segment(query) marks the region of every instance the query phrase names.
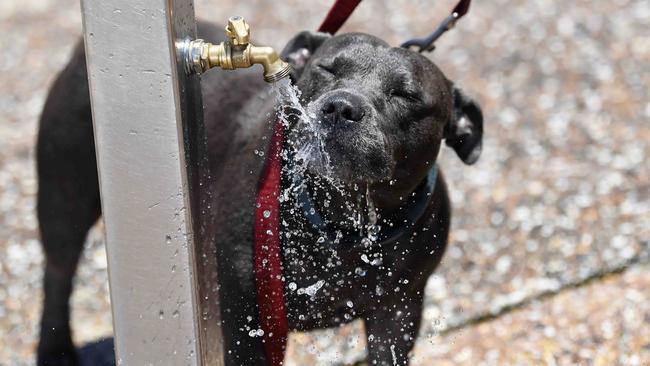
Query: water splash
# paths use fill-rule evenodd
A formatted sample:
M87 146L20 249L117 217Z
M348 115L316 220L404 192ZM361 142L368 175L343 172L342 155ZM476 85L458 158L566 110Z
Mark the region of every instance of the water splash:
M301 92L296 86L292 85L288 78L273 85L276 97L276 112L278 118L287 130L293 125L298 126L305 132L298 141L293 140L289 142L289 146L294 149L293 155L301 168L305 169L310 165L326 168L327 176L332 177L330 158L324 147L324 142L327 132L321 125L314 114L308 112L308 108L304 107L301 102Z
M369 247L377 241L380 228L378 221L379 216L371 198L369 185L365 185L365 194L352 198L352 195L364 188L356 184L351 187L345 187L344 183L335 177L330 156L325 148L325 141L328 132L311 110L310 106L302 97L301 91L287 78L272 84L272 91L275 95L276 101L276 114L279 121L285 128L288 137L286 146L288 151L283 151L283 159L293 159L292 164L283 164L283 172L289 176L299 175L302 179L296 180L302 183L297 187L294 182L290 183L288 187L283 187L280 197L280 202L287 202L292 195L306 189L305 182L309 181L312 190L322 190L326 192L333 188L337 193L346 199L345 204L350 212L355 212L344 219L348 220L360 235L362 246ZM310 180L306 178L306 173L311 166L318 173L318 177ZM324 208L329 208L331 196L327 193L323 203ZM302 207L295 207L296 211ZM291 133L296 130L300 133ZM321 244L322 240L315 243Z

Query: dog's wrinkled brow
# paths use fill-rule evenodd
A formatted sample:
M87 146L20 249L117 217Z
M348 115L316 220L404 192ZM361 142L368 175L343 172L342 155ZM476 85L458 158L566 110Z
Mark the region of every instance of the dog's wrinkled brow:
M390 88L399 90L413 94L419 93L420 88L418 86L414 81L412 76L410 72L404 69L398 69L391 73L387 77L387 84Z

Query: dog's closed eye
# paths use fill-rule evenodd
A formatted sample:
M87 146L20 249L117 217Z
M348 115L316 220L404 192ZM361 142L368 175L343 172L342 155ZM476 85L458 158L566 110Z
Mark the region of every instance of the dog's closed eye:
M315 64L317 70L322 71L320 72L326 73L332 75L336 75L336 69L333 64L329 63L321 62L319 62Z
M347 57L342 56L338 56L331 59L321 59L316 62L316 68L320 70L324 73L328 73L332 75L339 76L350 74L354 72L354 70L358 70L359 66L355 60Z
M419 93L401 88L391 88L388 93L390 98L399 98L406 101L420 103L422 102L422 97Z

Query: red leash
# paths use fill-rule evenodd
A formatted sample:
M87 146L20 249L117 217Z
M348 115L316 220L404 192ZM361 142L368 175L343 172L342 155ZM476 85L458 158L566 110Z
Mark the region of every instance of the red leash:
M254 259L258 309L260 325L263 331L264 346L269 366L282 365L288 332L288 326L283 293L284 289L282 277L279 217L279 194L281 183L281 155L283 140L283 125L279 120L275 126L265 166L257 195L257 206L255 214L255 252Z
M326 17L318 29L318 31L332 34L336 33L349 17L354 10L361 1L362 0L337 0L328 13Z
M254 259L257 299L260 325L263 332L264 345L268 366L279 366L283 364L288 332L288 324L284 299L284 285L281 259L280 220L280 212L279 197L281 186L281 156L283 140L283 125L279 120L275 125L271 142L257 192L257 207L255 213L255 234ZM337 0L321 25L319 31L334 34L348 18L361 0Z

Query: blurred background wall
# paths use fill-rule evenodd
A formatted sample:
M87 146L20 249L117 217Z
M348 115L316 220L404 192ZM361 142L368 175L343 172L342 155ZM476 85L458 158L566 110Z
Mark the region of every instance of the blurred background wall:
M431 57L448 77L481 103L486 118L483 157L475 166L466 167L447 149L439 157L451 191L454 210L451 243L441 266L429 282L422 334L416 349L416 365L557 365L650 365L650 162L650 0L588 1L498 0L474 2L468 16L439 41ZM35 215L34 143L39 115L48 89L82 32L78 0L3 0L0 7L0 365L32 365L40 312L42 260ZM317 28L332 1L268 1L196 0L198 17L222 24L230 15L239 14L248 18L255 42L281 47L299 30ZM411 37L430 33L454 5L454 0L369 0L362 3L343 30L372 33L395 45ZM100 228L91 233L78 275L73 302L73 326L78 344L111 335L105 256ZM346 364L364 357L360 323L339 330L295 335L291 341L288 365Z

